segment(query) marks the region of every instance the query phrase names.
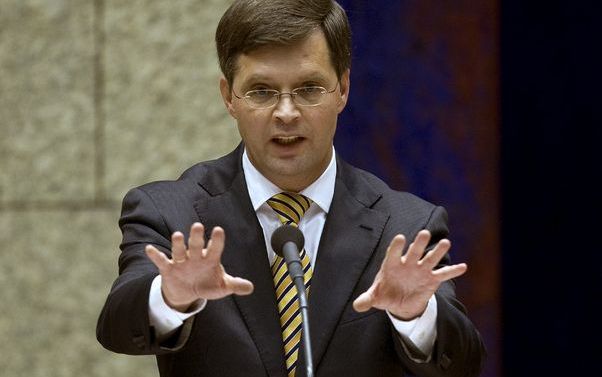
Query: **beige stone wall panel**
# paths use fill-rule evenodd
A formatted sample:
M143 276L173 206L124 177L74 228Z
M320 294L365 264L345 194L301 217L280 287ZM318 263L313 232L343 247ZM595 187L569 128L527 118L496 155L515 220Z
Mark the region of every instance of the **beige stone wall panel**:
M106 55L104 60L106 73L106 114L107 190L113 199L120 200L128 188L153 180L177 178L184 169L199 161L219 156L235 147L239 139L234 123L227 114L219 93L218 81L220 76L214 42L214 35L218 20L230 1L178 1L162 2L146 0L128 1L108 0L106 6Z
M0 307L0 376L53 377L105 377L110 376L149 377L158 375L153 356L135 357L115 354L103 349L95 337L95 327L97 319L111 284L117 273L116 262L119 251L120 234L116 224L118 210L92 210L83 212L57 211L0 212L0 242L2 249L3 261L0 265L0 299L2 303Z
M0 201L84 199L92 199L94 190L93 89L94 82L93 65L94 46L93 39L93 7L90 1L63 1L1 0L0 5Z

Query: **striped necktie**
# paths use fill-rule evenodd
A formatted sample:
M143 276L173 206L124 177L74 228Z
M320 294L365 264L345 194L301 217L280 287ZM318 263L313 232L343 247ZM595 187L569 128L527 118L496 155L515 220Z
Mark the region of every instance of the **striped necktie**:
M293 377L295 373L301 336L302 319L297 296L297 290L289 275L286 264L282 257L277 256L272 266L272 271L276 293L282 333L287 371L289 377ZM297 226L299 222L311 204L311 200L300 194L287 192L283 192L270 198L267 202L275 211L283 224ZM300 257L304 273L304 282L308 294L313 273L309 257L303 248Z

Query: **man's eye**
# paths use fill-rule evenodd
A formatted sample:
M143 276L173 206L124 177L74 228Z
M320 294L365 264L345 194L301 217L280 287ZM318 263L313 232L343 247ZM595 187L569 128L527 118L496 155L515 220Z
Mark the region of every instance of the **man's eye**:
M256 90L249 92L249 95L255 97L259 98L262 97L266 97L273 96L273 94L274 94L272 90L264 89L266 90L261 89L260 90Z
M318 94L322 93L323 89L324 88L318 87L303 87L297 89L296 92L301 95L311 95Z

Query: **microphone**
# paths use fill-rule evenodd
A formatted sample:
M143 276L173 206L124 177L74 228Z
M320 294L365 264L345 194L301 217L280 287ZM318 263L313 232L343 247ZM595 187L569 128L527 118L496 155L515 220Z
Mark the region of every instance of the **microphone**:
M302 319L302 323L303 339L307 372L307 377L313 377L313 358L310 338L308 308L307 298L304 281L304 275L299 253L304 246L304 238L303 234L297 227L290 225L282 225L272 234L271 241L272 247L276 254L283 258L287 266L288 271L291 278L296 287Z

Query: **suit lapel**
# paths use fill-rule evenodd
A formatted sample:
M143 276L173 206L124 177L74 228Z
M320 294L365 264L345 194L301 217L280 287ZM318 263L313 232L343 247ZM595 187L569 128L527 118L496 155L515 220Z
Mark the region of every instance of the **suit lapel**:
M310 318L314 365L316 369L326 349L346 305L353 300L352 293L379 241L389 215L369 208L380 198L380 194L374 192L365 184L355 182L356 174L348 170L352 169L339 161L334 197L325 224L321 239L309 297L309 314ZM303 366L303 347L298 359ZM305 376L304 369L300 375ZM298 368L298 374L302 371Z
M238 308L256 345L268 373L271 377L286 377L280 326L274 288L262 230L250 201L241 165L242 144L236 151L208 166L198 184L210 194L193 205L208 232L215 226L224 227L226 234L226 245L221 263L229 274L251 280L255 287L254 293L248 296L231 296ZM309 299L314 366L317 369L345 307L353 300L352 293L380 239L389 215L371 208L380 197L349 166L339 160L334 196L321 238ZM301 345L297 376L304 376L304 351Z
M250 280L254 285L254 292L248 296L231 296L238 308L258 349L261 358L269 375L275 377L285 377L285 367L282 342L274 288L262 230L251 204L240 163L240 154L237 155L236 175L229 181L219 182L219 168L217 172L208 171L206 180L200 183L212 196L195 203L195 208L201 220L205 225L208 232L215 226L223 226L226 236L226 244L221 263L229 274Z

